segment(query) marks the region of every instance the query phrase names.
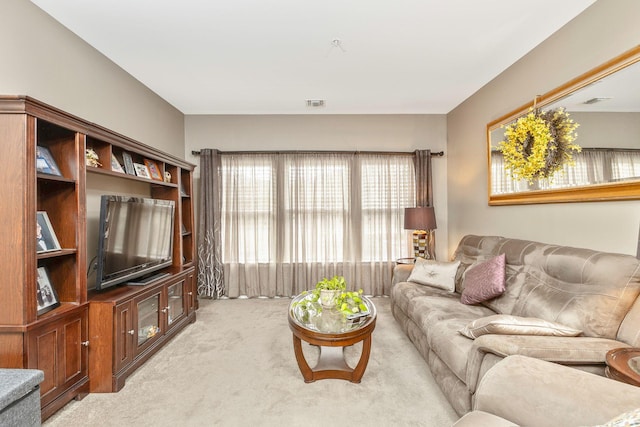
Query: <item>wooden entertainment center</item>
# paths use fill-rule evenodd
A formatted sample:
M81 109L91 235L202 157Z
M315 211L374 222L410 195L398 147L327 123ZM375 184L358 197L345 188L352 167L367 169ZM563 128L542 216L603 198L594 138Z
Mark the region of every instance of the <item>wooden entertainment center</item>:
M197 310L193 197L193 164L74 116L26 96L0 96L0 157L4 160L0 175L4 184L0 190L0 241L3 245L0 269L3 279L0 283L0 367L41 369L45 380L40 384L42 417L46 419L73 398L82 398L86 393L119 391L127 377L180 330L195 320ZM88 174L105 177L105 182L136 183L146 189L151 198L175 201L172 265L160 271L163 276L144 286L121 285L101 291L88 291L87 280L89 264L87 242L87 179ZM45 212L58 243L53 250L45 251L39 245L41 212ZM160 170L151 178L131 174L119 168L128 158L139 164L151 163ZM97 155L99 163L91 167L86 160L86 149L92 149Z

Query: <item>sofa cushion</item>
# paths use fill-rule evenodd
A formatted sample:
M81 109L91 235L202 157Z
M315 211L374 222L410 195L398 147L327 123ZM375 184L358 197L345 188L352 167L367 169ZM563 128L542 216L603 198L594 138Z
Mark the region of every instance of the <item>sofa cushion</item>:
M527 262L530 266L528 278L523 284L520 294L511 314L526 317L536 317L557 322L583 331L585 336L600 337L615 339L621 323L640 292L640 274L638 261L635 257L575 248L538 244L528 256Z
M414 306L416 298L427 296L445 296L449 298L458 299L459 296L437 288L425 286L410 282L400 282L393 286L391 290L391 297L393 305L398 308L407 315L414 313Z
M459 330L461 334L469 338L473 339L486 334L523 335L567 336L576 336L581 334L581 331L567 327L557 323L535 318L529 318L507 315L494 315L474 320Z
M463 279L466 271L472 266L497 255L497 246L505 239L495 236L482 236L468 235L463 237L455 251L453 259L461 262L456 276L456 292L462 293L463 289Z
M454 423L452 427L517 427L514 423L505 419L483 411L476 410L466 413L464 416Z
M487 259L487 246L493 251L492 256L504 253L506 257L506 290L504 294L483 303L498 313L537 318L559 323L582 331L585 336L601 337L614 339L626 314L640 293L640 262L634 256L601 252L591 250L553 245L523 240L492 237L465 236L460 243L461 247L456 252L456 259L473 264L473 257L468 255L476 251L479 259ZM640 336L625 324L622 331L627 340L639 340Z
M429 346L432 350L462 382L466 382L466 374L468 357L473 345L473 341L459 334L458 331L467 321L466 319L452 318L445 321L436 322L429 326L428 336L427 337Z
M432 260L428 260L421 258L416 258L414 267L407 281L442 289L452 292L455 290L455 279L457 271L459 265L459 261L449 262L440 262Z
M461 302L464 304L476 304L496 297L505 292L505 254L501 254L474 266L467 270L463 280L463 290L461 296Z
M625 317L619 329L617 337L620 340L634 347L640 347L640 297L638 297L628 313Z

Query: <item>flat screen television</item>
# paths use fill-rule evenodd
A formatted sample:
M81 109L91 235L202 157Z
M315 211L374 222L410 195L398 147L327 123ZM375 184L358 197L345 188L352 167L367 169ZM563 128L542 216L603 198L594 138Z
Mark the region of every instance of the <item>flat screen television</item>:
M173 229L175 213L175 206L173 201L114 195L102 195L101 200L99 227L99 238L96 267L96 289L100 290L142 277L172 264L173 240Z

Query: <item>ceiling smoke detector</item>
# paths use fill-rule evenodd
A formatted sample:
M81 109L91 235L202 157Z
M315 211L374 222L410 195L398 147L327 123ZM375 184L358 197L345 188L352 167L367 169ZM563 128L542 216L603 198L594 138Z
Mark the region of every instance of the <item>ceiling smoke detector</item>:
M323 107L325 106L325 100L319 99L308 99L310 100L306 100L306 106L314 108Z

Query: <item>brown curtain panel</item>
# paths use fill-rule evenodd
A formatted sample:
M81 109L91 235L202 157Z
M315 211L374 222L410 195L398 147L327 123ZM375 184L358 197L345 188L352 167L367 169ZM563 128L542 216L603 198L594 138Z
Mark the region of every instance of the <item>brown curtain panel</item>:
M431 150L416 150L414 153L414 159L416 182L416 207L433 207L433 195L431 155ZM431 239L429 241L430 253L435 255L435 235L432 231Z
M219 150L203 149L200 155L200 178L198 236L197 248L198 254L198 278L197 291L199 296L217 299L225 295L224 274L221 252L221 162Z

